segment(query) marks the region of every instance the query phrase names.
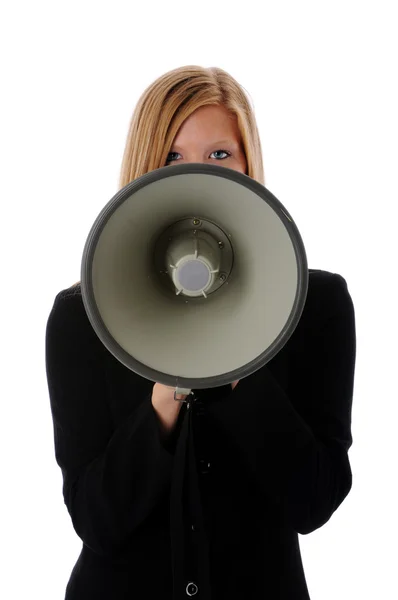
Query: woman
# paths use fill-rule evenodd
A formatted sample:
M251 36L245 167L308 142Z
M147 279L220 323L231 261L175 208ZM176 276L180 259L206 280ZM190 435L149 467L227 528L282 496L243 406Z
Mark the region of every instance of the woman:
M190 412L185 403L175 401L172 388L144 379L125 367L108 352L91 327L83 305L79 283L57 294L46 329L46 366L54 430L56 460L62 471L64 499L75 530L84 545L66 588L66 600L177 599L195 596L204 600L250 599L308 600L309 596L300 555L298 534L309 534L326 523L350 491L352 482L348 451L352 443L351 416L356 345L354 308L344 279L338 274L310 269L307 299L300 322L286 345L269 363L255 373L231 385L199 391ZM169 164L199 162L221 165L242 172L264 184L261 148L254 113L241 86L222 69L190 66L173 70L156 80L142 95L133 114L122 164L120 187L150 171ZM197 442L194 456L191 435L189 413Z

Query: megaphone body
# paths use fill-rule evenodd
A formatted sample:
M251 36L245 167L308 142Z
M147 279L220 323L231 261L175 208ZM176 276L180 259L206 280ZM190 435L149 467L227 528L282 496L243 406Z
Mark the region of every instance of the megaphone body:
M145 378L176 388L176 394L189 394L191 390L221 386L251 375L273 358L291 337L301 317L308 289L308 272L305 248L297 227L285 207L260 183L241 173L225 167L195 163L160 168L144 175L121 189L106 205L95 220L85 243L81 267L82 298L89 320L102 343L124 365Z

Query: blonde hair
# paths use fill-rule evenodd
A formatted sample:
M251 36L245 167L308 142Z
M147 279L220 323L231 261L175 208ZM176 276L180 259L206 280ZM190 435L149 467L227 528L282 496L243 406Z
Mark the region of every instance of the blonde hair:
M205 67L189 65L174 69L164 74L149 85L139 98L131 119L122 160L119 182L120 189L132 181L149 172L164 166L176 135L183 122L197 109L206 105L222 105L237 118L237 124L241 135L243 148L247 164L247 175L265 185L261 144L253 107L245 90L230 74L218 67Z
M243 88L232 76L222 69L217 67L184 66L170 71L155 80L143 93L139 99L131 119L122 162L119 184L121 188L146 173L166 165L166 160L178 131L184 121L197 109L206 105L222 105L237 118L238 127L241 133L243 148L247 163L247 175L258 181L264 185L264 176L261 144L253 108Z

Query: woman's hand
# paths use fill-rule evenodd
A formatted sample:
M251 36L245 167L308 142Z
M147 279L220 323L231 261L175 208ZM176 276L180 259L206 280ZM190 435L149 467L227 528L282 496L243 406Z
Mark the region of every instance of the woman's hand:
M241 380L238 380L231 383L232 389L233 391L234 389L239 382Z
M182 406L182 402L178 402L174 398L175 387L167 386L159 383L155 383L152 392L152 404L158 419L161 433L161 437L163 441L169 437L176 426L179 414ZM177 398L181 399L185 399L186 395L177 394Z
M154 400L162 405L169 404L176 405L180 404L174 399L174 393L176 388L171 386L167 386L159 383L155 383L153 387L152 396L152 400ZM179 400L185 400L188 395L178 394L175 397Z

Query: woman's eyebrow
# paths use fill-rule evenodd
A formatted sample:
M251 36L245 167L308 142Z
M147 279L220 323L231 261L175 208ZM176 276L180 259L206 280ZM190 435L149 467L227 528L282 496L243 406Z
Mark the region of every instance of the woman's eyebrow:
M214 146L222 144L227 144L232 146L236 146L236 142L230 139L224 139L222 140L217 140L206 145L209 147ZM176 148L177 149L182 150L182 147L176 144L172 144L172 148Z
M225 144L234 145L237 143L230 139L222 139L224 140L219 140L212 143L211 145Z

